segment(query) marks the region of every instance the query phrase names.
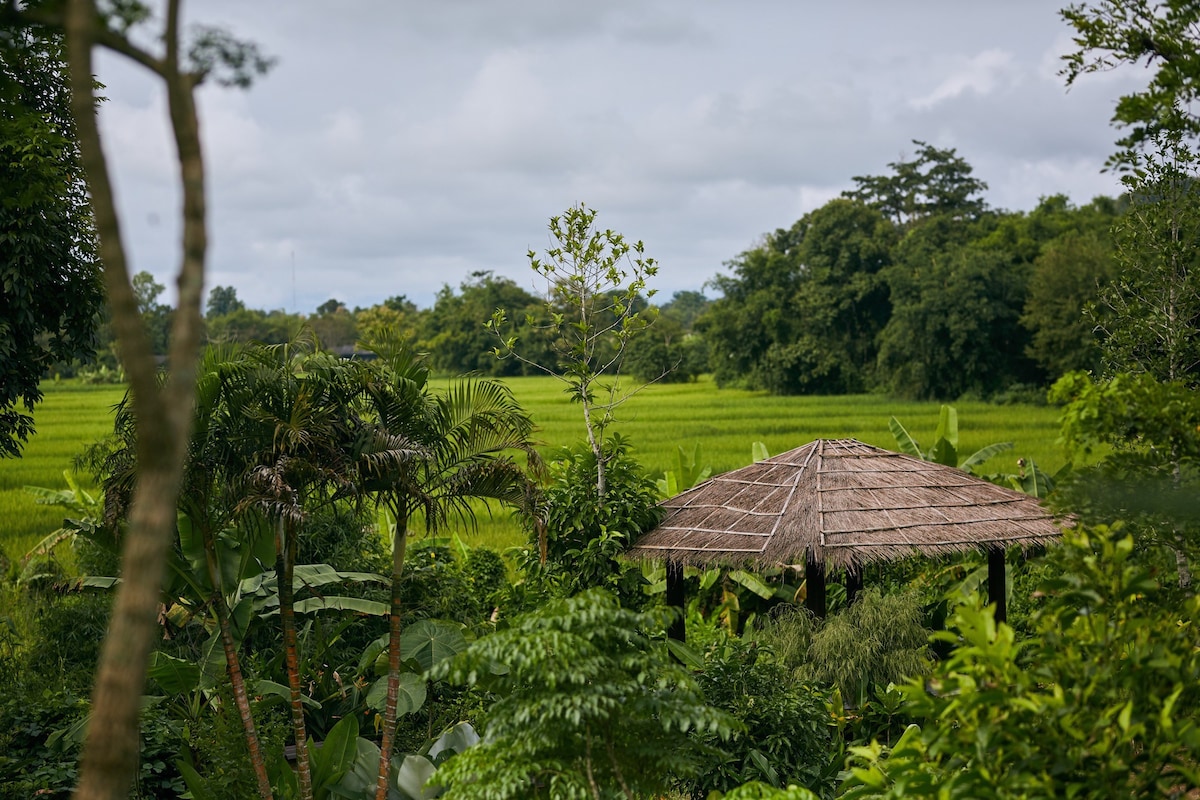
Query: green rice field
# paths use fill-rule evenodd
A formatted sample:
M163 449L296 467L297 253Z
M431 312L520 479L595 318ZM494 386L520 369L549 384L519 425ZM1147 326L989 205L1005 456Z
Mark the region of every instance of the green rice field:
M652 384L619 408L613 430L631 442L634 456L654 475L673 467L677 446L700 448L701 461L719 473L750 464L752 443L761 440L773 456L818 438L856 438L870 444L895 449L888 422L894 414L923 446L929 446L940 415L938 403L898 401L877 395L833 397L778 397L759 392L718 388L708 377L691 384ZM86 385L67 381L44 384L45 400L36 410L38 434L29 441L22 459L0 461L0 545L14 561L61 522L61 510L37 506L22 486L65 487L62 474L82 447L106 434L111 424L111 408L124 395L122 387ZM1050 473L1062 466L1065 458L1057 446L1058 408L959 401L960 454L965 455L993 442L1012 441L1017 447L985 464L983 471L1015 471L1017 458L1031 459ZM552 378L532 377L509 380L514 392L539 425L537 436L543 454L550 458L559 447L584 441L582 410L566 398L561 385ZM477 532L463 532L467 541L500 548L520 542L523 535L503 511L491 520L484 511Z

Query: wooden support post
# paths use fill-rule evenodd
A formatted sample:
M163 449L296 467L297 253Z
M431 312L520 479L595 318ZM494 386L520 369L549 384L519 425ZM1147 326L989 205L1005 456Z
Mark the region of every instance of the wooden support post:
M853 604L863 587L863 578L861 569L856 570L849 567L846 571L845 587L846 591L847 606Z
M805 603L806 607L818 618L825 618L827 611L825 574L823 565L817 563L810 558L806 560L805 573L807 591Z
M995 605L995 619L997 623L1006 621L1007 608L1006 603L1006 551L1002 546L988 551L988 585L989 601Z
M684 566L681 562L666 561L666 599L668 604L677 610L678 616L672 623L668 633L669 638L679 641L685 641L686 637L685 615L686 609L686 589L684 579Z

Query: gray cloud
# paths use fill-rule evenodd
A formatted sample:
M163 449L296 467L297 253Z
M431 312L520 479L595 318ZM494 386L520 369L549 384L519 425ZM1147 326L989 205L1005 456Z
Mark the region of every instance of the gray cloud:
M297 0L287 6L211 0L190 9L207 22L223 23L280 57L276 69L245 94L205 87L201 102L212 199L210 284L234 285L250 305L310 310L330 295L359 306L401 293L427 304L442 284L457 285L471 270L490 269L532 286L524 251L546 246L546 219L581 200L600 211L601 223L641 239L663 266L657 281L662 294L699 287L765 232L786 225L849 186L853 175L877 174L912 150L911 138L957 148L990 186L989 201L1000 208L1029 209L1041 195L1064 191L1079 203L1117 186L1099 171L1115 137L1107 125L1114 99L1142 76L1106 76L1066 92L1054 72L1070 41L1051 8L1038 0L979 5L948 2L806 4L753 0L735 5L711 0L618 0L602 3L563 3L556 0L366 0L338 7ZM135 264L167 283L175 262L177 192L160 91L130 68L108 57L100 62L110 101L101 113Z

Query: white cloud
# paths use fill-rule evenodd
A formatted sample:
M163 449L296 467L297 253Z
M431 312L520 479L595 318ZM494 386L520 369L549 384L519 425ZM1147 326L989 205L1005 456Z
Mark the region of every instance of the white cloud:
M969 91L981 95L989 95L1007 80L1013 80L1017 71L1013 54L1000 49L989 49L961 63L954 68L952 73L928 94L909 101L913 107L919 109L929 109L945 101L957 98Z

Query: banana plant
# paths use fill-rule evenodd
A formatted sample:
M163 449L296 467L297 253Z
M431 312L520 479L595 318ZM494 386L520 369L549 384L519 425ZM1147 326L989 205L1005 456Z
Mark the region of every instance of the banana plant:
M934 444L927 450L923 450L916 440L894 416L890 418L889 427L901 452L920 459L969 471L1000 453L1012 450L1015 445L1011 442L993 443L982 448L960 460L958 449L959 442L957 416L955 409L947 405L941 405L939 423L934 435Z
M676 462L676 468L665 472L664 477L655 481L660 495L663 499L672 497L708 479L712 473L711 465L702 465L701 446L698 441L693 447L690 453L685 450L682 445L677 445Z
M111 552L119 552L118 538L113 529L103 525L103 499L81 488L69 470L64 470L63 475L68 488L55 490L44 487L25 486L23 491L33 496L35 504L60 507L72 515L64 519L61 527L45 536L22 557L19 563L18 583L29 583L51 575L41 570L45 558L52 558L57 547L64 542L75 543L81 537L91 541ZM77 585L95 588L110 588L118 582L116 578L104 576L82 576Z

